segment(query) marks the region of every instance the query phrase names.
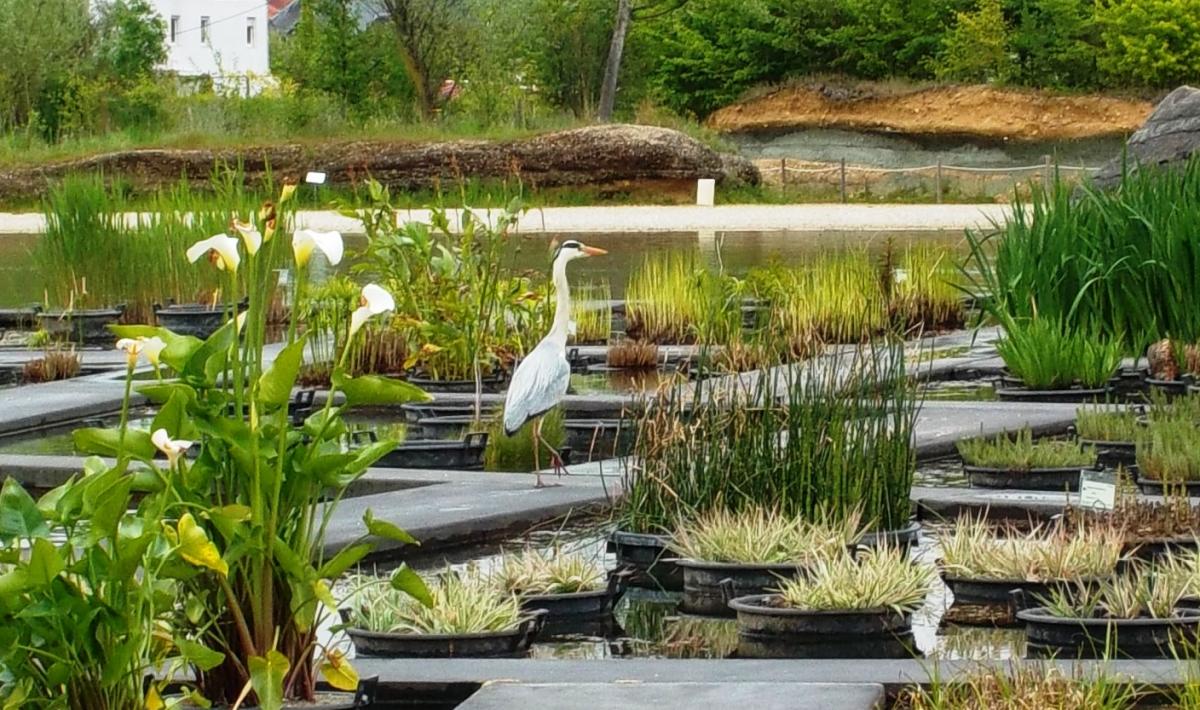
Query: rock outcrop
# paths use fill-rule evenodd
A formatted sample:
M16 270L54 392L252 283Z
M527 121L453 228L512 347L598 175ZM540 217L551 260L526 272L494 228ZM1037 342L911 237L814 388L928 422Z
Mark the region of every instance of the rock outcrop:
M1139 166L1169 167L1184 162L1195 152L1200 151L1200 90L1189 86L1181 86L1173 91L1160 102L1139 129L1127 139L1125 155L1116 157L1102 168L1093 179L1100 187L1109 187L1119 182L1124 164L1134 169Z
M503 142L474 140L433 143L372 141L268 146L218 150L182 150L150 149L116 152L82 159L0 172L0 200L41 195L48 183L71 173L102 171L106 175L119 176L136 190L146 190L178 181L182 175L197 181L207 181L216 162L234 164L240 161L250 182L270 171L278 178L301 178L309 171L325 171L329 185L351 185L370 176L392 187L410 189L452 184L457 180L482 179L519 180L531 187L604 186L625 183L674 183L709 178L757 183L758 171L746 160L721 154L679 131L651 126L614 124L587 127Z

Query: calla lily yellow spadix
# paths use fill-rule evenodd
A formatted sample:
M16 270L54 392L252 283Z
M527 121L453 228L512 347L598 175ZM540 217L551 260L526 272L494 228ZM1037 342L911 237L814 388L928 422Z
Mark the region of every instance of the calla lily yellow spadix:
M253 224L241 222L234 220L232 224L233 229L239 233L246 248L248 254L255 256L264 240L263 236Z
M124 351L127 357L127 361L130 366L134 366L142 353L143 345L143 339L139 338L135 339L131 338L121 338L116 343L117 349Z
M324 254L330 265L337 265L341 261L344 251L343 239L341 234L335 231L327 232L321 232L313 230L303 229L296 231L293 236L293 249L296 262L301 267L306 266L311 257L314 249L318 249Z
M190 263L194 263L204 256L208 256L214 265L221 270L235 271L240 263L240 256L237 249L238 240L225 234L218 234L193 244L186 252L186 256Z
M172 439L166 430L161 428L154 431L151 436L151 440L155 447L167 457L169 464L174 465L178 460L194 443L190 440Z
M372 283L363 287L359 307L352 314L349 334L351 338L371 317L393 310L396 302L390 293L378 285Z

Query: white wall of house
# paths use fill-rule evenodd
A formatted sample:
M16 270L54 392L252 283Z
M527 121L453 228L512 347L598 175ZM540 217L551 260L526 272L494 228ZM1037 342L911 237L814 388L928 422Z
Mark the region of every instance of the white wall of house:
M266 0L150 0L166 24L166 43L168 56L164 69L187 77L210 76L218 86L255 94L269 77L269 52L267 6Z

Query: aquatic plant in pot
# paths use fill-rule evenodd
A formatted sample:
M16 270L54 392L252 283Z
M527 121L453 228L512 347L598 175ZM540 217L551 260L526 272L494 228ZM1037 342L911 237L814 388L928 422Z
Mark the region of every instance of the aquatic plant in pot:
M385 540L394 545L416 543L405 531L366 512L364 536L331 555L325 548L325 533L345 491L373 462L396 446L390 439L349 453L342 449L342 414L347 407L403 402L427 397L410 384L372 376L353 377L346 373L347 348L342 349L332 375L333 388L323 408L294 425L287 409L307 344L293 323L283 348L271 358L265 357L266 322L275 282L273 266L294 246L278 236L255 246L226 234L202 240L208 251L192 250L193 259L210 261L197 268L218 268L228 283L227 294L247 292L248 308L204 341L145 326L126 326L119 333L129 339L159 337L167 344L159 357L179 375L176 381L143 385L138 391L160 406L151 431L77 430L76 448L109 456L124 443L135 459L153 456L155 445L171 453L172 473L154 495L167 497L167 516L191 516L194 524L177 535L199 548L190 560L196 569L181 585L197 628L196 640L221 657L194 669L198 692L220 706L252 701L266 710L278 710L286 700L313 700L319 671L334 686L352 690L357 677L341 653L320 643L316 630L334 603L329 584ZM350 344L366 321L390 310L393 298L378 285L368 284L348 325L345 342ZM419 577L402 567L398 578L417 596L426 596ZM195 444L200 451L194 460L180 454ZM290 194L286 191L277 203L282 210ZM236 304L231 300L225 305L231 316Z
M988 617L989 623L1013 622L1012 590L1023 590L1031 598L1045 596L1055 589L1072 591L1080 585L1098 583L1114 574L1124 549L1124 537L1120 529L1100 523L1079 528L1060 525L1039 526L1028 532L989 524L985 515L974 516L968 514L959 516L951 528L938 534L941 556L939 568L943 580L954 595L954 605L1002 607L1004 613L994 613ZM954 620L968 617L959 611Z
M417 598L403 590L409 582L394 575L390 579L355 578L349 605L341 611L344 627L359 655L418 658L485 657L523 657L541 629L545 615L544 610L528 611L523 609L517 595L499 590L493 582L476 570L469 569L461 573L448 571L429 581L427 596Z
M1144 428L1139 411L1133 408L1104 408L1093 406L1077 409L1074 432L1081 446L1094 448L1097 453L1097 462L1107 468L1129 467L1136 463L1136 440Z
M777 593L733 598L728 604L736 612L739 637L738 656L751 658L819 657L824 658L905 658L912 655L912 612L921 607L933 584L935 576L931 567L908 559L901 549L885 545L861 550L856 557L848 552L812 562L805 575L780 582Z
M1108 526L1121 531L1126 556L1152 560L1166 554L1178 554L1197 551L1197 540L1200 536L1200 508L1192 505L1189 496L1177 489L1167 490L1161 500L1148 500L1139 496L1131 489L1119 485L1113 509L1108 511L1084 510L1074 507L1068 508L1063 515L1063 522L1070 529L1083 529L1099 525Z
M989 488L1010 488L1032 490L1078 491L1081 469L1096 469L1097 455L1095 449L1087 446L1081 447L1076 442L1047 439L1034 440L1031 428L1023 428L1011 437L1005 432L993 437L980 437L961 440L955 445L963 462L963 469L971 486Z
M1055 402L1079 402L1101 400L1109 393L1111 380L1121 366L1122 348L1119 340L1106 340L1095 331L1072 328L1063 321L1049 316L1037 316L1028 319L1006 318L1001 321L1006 335L996 343L996 349L1015 382L1001 381L996 390L997 397L1003 400Z
M505 554L489 577L505 594L517 595L522 609L529 611L543 610L546 614L544 633L551 635L575 633L581 630L599 628L611 623L613 609L624 590L623 575L607 573L602 561L562 550L557 547L547 550L526 549L516 554Z
M1146 384L1153 391L1157 391L1169 396L1177 396L1187 394L1190 385L1200 370L1200 347L1195 344L1186 344L1177 340L1166 338L1148 345L1146 352L1148 366Z
M572 299L572 318L573 330L569 341L574 344L606 344L611 337L613 315L611 287L607 281L584 282L577 287Z
M1170 490L1195 495L1200 492L1200 429L1188 418L1168 418L1151 421L1137 439L1136 454L1138 470L1137 483L1144 493L1157 494Z
M863 533L860 516L853 512L840 520L821 515L812 520L784 516L770 510L756 508L734 512L718 509L681 522L674 531L670 549L682 557L674 562L683 569L683 595L679 608L686 613L716 616L734 615L727 603L729 598L765 593L783 580L803 574L808 564L817 559L844 553L855 545Z
M1056 590L1033 606L1017 612L1018 619L1025 624L1029 655L1071 656L1085 658L1178 658L1189 648L1194 648L1200 631L1200 610L1178 607L1190 587L1190 578L1174 569L1180 562L1171 558L1163 558L1153 565L1138 566L1131 572L1105 580L1093 587L1081 589L1072 593Z

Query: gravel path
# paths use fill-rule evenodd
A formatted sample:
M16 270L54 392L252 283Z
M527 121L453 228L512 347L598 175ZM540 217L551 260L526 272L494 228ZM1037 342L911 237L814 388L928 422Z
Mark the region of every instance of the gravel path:
M926 205L798 204L794 205L725 205L713 207L681 206L604 206L531 209L521 217L519 224L520 231L566 233L695 231L889 231L960 230L972 227L983 227L1006 220L1011 209L1006 205ZM299 224L309 228L353 233L363 231L358 220L344 217L333 211L303 211L298 217ZM0 234L27 234L44 232L46 223L38 213L0 213ZM400 212L402 220L428 221L428 213L425 209Z

